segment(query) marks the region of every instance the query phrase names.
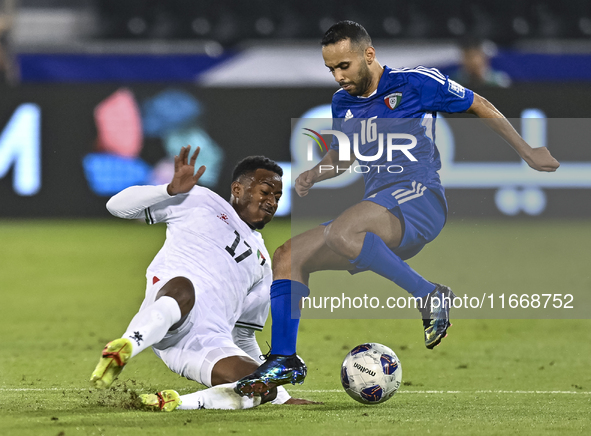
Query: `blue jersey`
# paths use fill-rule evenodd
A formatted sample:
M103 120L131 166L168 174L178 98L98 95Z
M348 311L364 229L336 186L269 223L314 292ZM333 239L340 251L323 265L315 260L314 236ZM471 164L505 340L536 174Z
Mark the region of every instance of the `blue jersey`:
M443 191L437 171L441 168L439 153L435 144L435 123L437 111L452 113L466 111L473 102L474 94L435 69L419 66L413 69L392 69L385 66L376 91L368 97L352 96L342 89L334 94L332 102L333 129L345 133L350 141L351 151L355 147L359 167L354 169L364 175L366 197L387 187L399 184L406 185L416 180L443 197ZM338 150L339 144L335 135L331 147Z

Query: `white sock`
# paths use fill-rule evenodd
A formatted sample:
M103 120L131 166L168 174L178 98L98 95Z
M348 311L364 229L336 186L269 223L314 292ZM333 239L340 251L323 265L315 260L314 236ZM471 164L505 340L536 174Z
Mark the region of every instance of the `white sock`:
M245 396L241 396L234 392L234 388L237 382L214 386L215 387L189 394L180 396L181 405L177 408L183 410L206 409L225 409L234 410L251 408L260 405L261 399L260 395L249 398Z
M179 305L175 299L167 296L163 296L136 314L130 323L126 331L122 337L131 339L132 345L132 352L131 357L135 356L146 348L159 342L166 334L170 327L181 319L181 313Z

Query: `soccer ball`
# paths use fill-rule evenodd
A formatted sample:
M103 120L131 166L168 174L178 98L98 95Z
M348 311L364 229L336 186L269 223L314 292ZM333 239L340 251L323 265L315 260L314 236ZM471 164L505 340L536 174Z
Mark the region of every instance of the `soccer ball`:
M378 404L386 401L396 393L400 386L402 378L402 370L400 361L394 352L386 346L376 343L365 343L357 346L346 355L341 368L341 382L347 394L357 401L366 404Z

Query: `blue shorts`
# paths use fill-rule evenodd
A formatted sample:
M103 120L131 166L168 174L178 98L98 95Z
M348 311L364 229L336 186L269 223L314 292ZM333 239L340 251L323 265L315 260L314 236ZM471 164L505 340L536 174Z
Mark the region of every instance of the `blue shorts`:
M410 259L420 252L427 243L435 239L444 227L447 216L447 205L442 191L430 190L419 182L411 182L405 188L399 185L386 188L363 199L362 201L371 201L386 208L401 221L403 238L399 246L392 251L404 260ZM327 226L328 222L323 224Z
M403 238L399 246L392 251L404 260L409 259L418 254L427 243L435 239L444 227L447 216L447 206L443 194L429 189L418 182L414 182L404 189L399 186L386 188L370 196L363 199L363 201L371 201L386 208L401 221Z

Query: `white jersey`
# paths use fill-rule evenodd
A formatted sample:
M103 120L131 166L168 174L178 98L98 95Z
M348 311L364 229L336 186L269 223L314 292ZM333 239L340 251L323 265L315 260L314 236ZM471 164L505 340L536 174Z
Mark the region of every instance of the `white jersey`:
M169 280L177 276L185 276L194 283L197 299L226 321L230 327L237 326L258 330L262 329L268 314L270 297L269 291L272 280L270 258L261 235L246 224L227 201L207 188L196 186L188 193L169 197L165 192L165 186L153 187L140 186L130 188L114 197L111 202L120 196L119 203L132 199L137 207L125 210L133 213L133 218L144 214L147 224L163 222L167 224L166 241L147 269L147 281ZM115 212L107 205L113 214L127 218L132 216ZM138 201L137 196L145 196L143 205Z

